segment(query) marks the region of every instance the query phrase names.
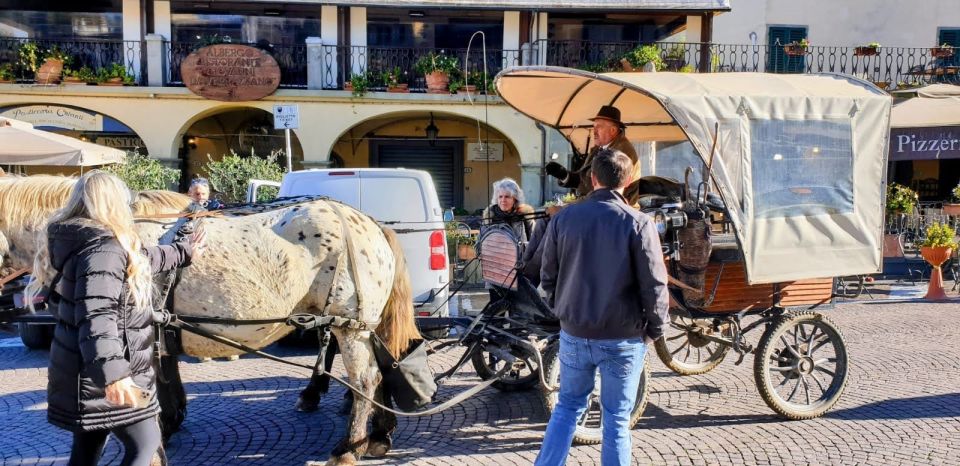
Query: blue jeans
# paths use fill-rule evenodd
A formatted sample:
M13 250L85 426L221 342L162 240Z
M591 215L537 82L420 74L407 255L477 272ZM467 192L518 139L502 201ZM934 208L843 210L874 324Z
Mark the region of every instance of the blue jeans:
M575 337L560 332L560 376L559 399L551 415L540 452L535 462L535 466L548 466L561 465L565 463L574 435L577 421L586 410L588 397L594 388L596 369L600 370L600 398L602 413L602 435L601 464L605 466L630 464L631 456L630 416L635 404L647 346L642 338L622 340L592 340Z

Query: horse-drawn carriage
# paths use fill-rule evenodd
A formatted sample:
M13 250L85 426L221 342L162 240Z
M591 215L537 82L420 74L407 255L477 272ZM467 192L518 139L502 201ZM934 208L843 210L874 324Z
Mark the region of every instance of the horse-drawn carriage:
M738 365L746 354L754 354L754 374L761 397L776 412L792 420L819 417L838 401L847 379L847 352L840 330L818 310L832 304L834 277L877 272L881 270L882 207L890 97L869 83L848 76L818 75L623 73L601 75L554 67L527 67L504 70L497 78L498 94L518 111L561 132L581 154L589 147L590 118L601 104L620 108L627 138L639 146L643 169L659 174L657 164L669 166L671 161L656 158L658 146L686 142L689 167L683 167L681 181L645 176L628 189L641 209L656 218L670 275L671 322L665 336L655 343L658 356L668 368L681 375L702 374L716 367L731 349L739 354ZM532 296L515 270L504 266L500 253L507 243L494 234L481 239L479 251L486 279L511 289L506 297ZM489 315L530 315L529 305L512 305L509 299L490 304ZM752 329L764 329L756 345L744 337ZM513 384L530 383L536 368L524 379L514 377ZM647 382L643 378L640 395L646 394ZM550 374L550 362L538 366ZM524 371L520 361L513 373ZM647 400L638 400L641 411Z
M628 139L638 144L648 174L667 164L667 157L658 160L656 142L686 142L692 167L678 179L643 178L633 187L641 207L657 219L671 276L671 331L656 344L658 354L673 371L693 375L715 368L731 348L742 356L754 352L757 385L765 401L778 413L794 419L817 417L837 402L847 377L847 354L839 329L815 310L831 303L833 277L878 272L881 266L882 203L890 98L871 84L850 77L811 75L634 73L599 75L557 67L505 69L497 78L498 93L509 105L564 134L580 153L589 147L589 118L601 104L620 108ZM368 451L387 452L392 421L376 400L384 400L372 351L374 335L382 336L392 355L398 356L416 336L408 283L404 283L404 261L395 237L359 212L325 199L285 199L271 205L241 207L205 221L208 233L234 239L211 244L205 258L184 271L169 304L180 317L179 330L199 331L204 337L181 333L161 360L160 396L165 426L175 429L183 419L186 400L177 370L176 350L195 356L222 356L263 347L290 331L288 318L294 313L327 314L339 341L356 399L345 442L333 452L334 460L347 463ZM478 244L485 278L501 293L475 318L422 318L420 327L457 327L445 345L468 347L446 377L470 360L485 383L506 390L541 385L547 409L554 405L559 374L556 347L559 326L533 286L517 273L521 256L516 242L506 229L490 228ZM64 204L72 180L0 180L0 205L26 207L0 212L0 244L19 246L0 253L21 263L4 266L29 266L34 236L50 213ZM137 202L155 211L137 226L146 241L156 241L172 228L188 199L155 192ZM598 403L592 403L576 431L579 442L599 442ZM647 373L642 376L633 420L642 415L649 383ZM755 346L743 334L761 327L765 332ZM367 417L376 405L374 433L367 437ZM426 413L454 404L459 396Z

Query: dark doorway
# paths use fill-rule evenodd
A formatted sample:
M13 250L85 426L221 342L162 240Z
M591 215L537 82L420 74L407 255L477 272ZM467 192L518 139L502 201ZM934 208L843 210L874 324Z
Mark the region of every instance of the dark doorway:
M427 171L432 177L442 208L463 207L463 141L459 139L436 140L433 144L426 140L386 140L374 140L370 142L370 166L384 168L407 168Z

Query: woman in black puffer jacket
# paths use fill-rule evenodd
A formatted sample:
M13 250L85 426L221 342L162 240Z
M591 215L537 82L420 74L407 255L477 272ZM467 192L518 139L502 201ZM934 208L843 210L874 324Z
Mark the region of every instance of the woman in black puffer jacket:
M51 311L57 321L48 368L48 420L53 424L74 432L70 465L95 465L111 431L124 445L123 465L149 465L156 451L162 454L153 363L152 294L152 277L154 273L186 265L202 250L204 233L197 233L184 243L144 248L134 230L130 204L130 192L121 180L104 172L92 171L78 180L65 207L51 219L46 242L41 242L33 270L48 270L49 265L57 272L49 283ZM35 295L43 283L37 280L28 291Z

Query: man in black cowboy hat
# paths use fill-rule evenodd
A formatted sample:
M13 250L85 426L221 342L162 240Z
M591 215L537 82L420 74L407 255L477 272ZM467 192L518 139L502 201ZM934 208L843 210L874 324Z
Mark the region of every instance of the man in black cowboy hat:
M605 105L600 108L596 117L592 119L593 123L592 138L594 143L583 163L578 165L574 163L570 170L555 162L548 163L545 167L546 173L558 179L560 186L567 188L575 188L577 196L583 196L592 191L590 168L593 158L602 149L609 149L622 152L628 156L635 165L639 166L638 159L634 146L625 138L625 127L621 120L621 111L613 106ZM635 171L631 181L639 177L639 170Z

